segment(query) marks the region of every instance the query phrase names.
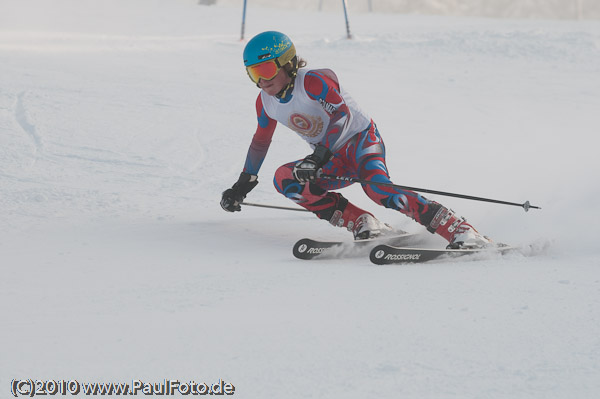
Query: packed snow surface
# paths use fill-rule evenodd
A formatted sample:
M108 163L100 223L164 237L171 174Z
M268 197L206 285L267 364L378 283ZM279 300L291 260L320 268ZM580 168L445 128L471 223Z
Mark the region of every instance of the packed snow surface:
M496 240L524 247L521 252L502 257L439 262L423 266L373 266L365 256L305 262L291 257L292 244L301 237L350 240L349 234L305 213L251 208L232 214L220 210L220 194L238 179L256 124L254 102L258 91L244 72L241 55L246 41L240 41L241 6L201 6L191 0L18 0L2 0L0 22L0 396L8 398L12 379L76 379L82 382L158 382L167 379L213 383L221 379L235 385L235 398L598 398L600 392L600 254L597 237L600 208L598 137L600 130L600 24L596 22L527 21L369 14L351 16L352 40L346 40L343 15L335 11L286 10L252 6L247 11L246 38L268 29L286 31L309 66L334 68L344 86L377 123L386 144L389 170L395 183L519 202L529 201L543 210L530 210L431 195ZM280 125L249 201L294 207L274 190L271 180L276 167L312 152L295 134ZM343 194L396 228L418 233L424 229L405 216L372 203L358 187L348 187ZM428 245L443 246L433 235Z

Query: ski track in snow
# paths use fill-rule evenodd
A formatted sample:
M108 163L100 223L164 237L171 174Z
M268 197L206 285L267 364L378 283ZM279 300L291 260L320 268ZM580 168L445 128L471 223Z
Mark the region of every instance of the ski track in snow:
M291 247L300 237L349 241L349 233L304 213L245 208L235 215L220 210L220 194L238 179L256 123L254 103L258 92L242 68L238 6L199 6L195 0L133 0L75 1L8 0L0 19L0 316L5 322L0 330L0 392L7 392L11 378L160 382L166 378L212 382L222 379L236 386L235 397L336 398L596 398L600 390L600 259L594 223L600 216L596 139L600 98L600 29L597 22L502 20L387 14L350 14L354 40L346 40L340 13L249 6L246 37L269 28L288 32L311 67L330 67L375 121L385 140L390 172L396 183L535 204L544 208L524 213L522 209L436 197L496 240L524 248L511 254L439 261L426 265L372 266L363 254L344 252L345 257L310 261L293 259ZM293 206L273 189L272 176L279 165L304 157L312 150L292 132L279 125L249 201ZM357 185L343 190L345 196L395 227L412 232L424 230L404 216L372 204ZM445 246L443 240L427 234L426 245Z
M28 117L24 99L26 94L24 91L18 94L15 106L14 115L15 119L24 132L31 140L33 144L34 148L34 155L38 155L42 151L43 147L42 137L38 133L35 126L30 122Z

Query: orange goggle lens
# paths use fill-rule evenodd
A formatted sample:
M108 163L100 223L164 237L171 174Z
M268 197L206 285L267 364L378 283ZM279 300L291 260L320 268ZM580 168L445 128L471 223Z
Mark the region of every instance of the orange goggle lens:
M264 62L250 66L246 68L249 76L257 84L261 78L265 80L271 80L278 74L279 68L274 59Z

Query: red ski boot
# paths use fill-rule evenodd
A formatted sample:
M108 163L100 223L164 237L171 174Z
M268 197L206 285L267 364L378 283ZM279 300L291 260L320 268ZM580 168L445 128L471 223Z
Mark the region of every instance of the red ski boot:
M380 221L370 213L356 206L347 201L343 209L339 209L335 210L330 221L332 225L340 227L346 227L348 230L353 232L355 240L360 240L377 237L383 235L392 231L392 228L388 225Z
M453 211L441 206L429 224L428 230L438 234L450 242L447 248L451 249L470 248L481 248L489 246L493 244L491 240L487 237L482 235L470 224L464 218L456 216Z

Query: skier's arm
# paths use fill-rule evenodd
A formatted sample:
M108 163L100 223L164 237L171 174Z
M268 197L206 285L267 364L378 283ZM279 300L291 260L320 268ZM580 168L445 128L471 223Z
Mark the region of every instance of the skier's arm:
M267 116L263 106L261 96L259 95L256 102L256 108L258 125L248 151L243 171L246 173L253 175L257 175L269 149L277 123L278 122Z
M350 111L340 92L340 87L338 82L320 71L308 71L305 76L304 83L305 89L309 97L315 101L319 102L322 107L329 115L329 121L326 133L320 143L327 148L332 150L343 131L345 126L349 121Z
M248 193L258 184L257 175L267 153L276 125L276 121L268 117L265 113L260 94L256 103L256 107L258 119L258 126L249 148L244 168L237 182L229 189L225 190L222 194L222 198L220 203L223 209L229 212L234 212L242 210L240 204L245 198Z

